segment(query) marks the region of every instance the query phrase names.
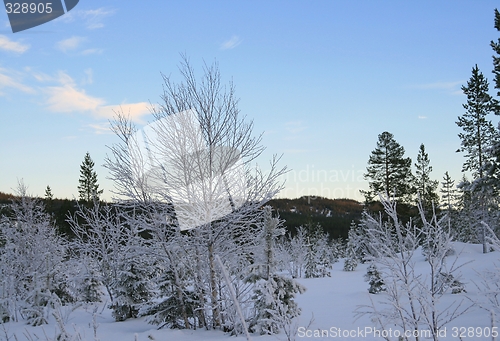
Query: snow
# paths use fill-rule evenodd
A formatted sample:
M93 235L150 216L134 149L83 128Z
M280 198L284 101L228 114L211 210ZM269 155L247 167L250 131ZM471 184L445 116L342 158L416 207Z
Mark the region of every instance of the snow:
M334 264L330 277L303 279L298 279L299 283L306 287L307 291L296 299L303 312L294 326L298 333L294 340L384 340L370 335L357 335L359 330L375 327L367 315L356 320L354 312L358 306L370 304L370 297L375 302L382 301L384 294L373 295L368 293L368 283L363 279L369 264L359 264L355 271L349 272L343 271L343 259ZM109 302L98 303L94 321L94 306L90 304L78 307L71 312L71 307L59 308L69 335L80 334L82 340L112 341L117 340L167 340L193 341L203 340L212 341L247 340L244 336L229 336L221 331L157 329L146 322L144 318L130 319L123 322L115 322L107 306ZM467 294L445 294L445 300L464 299L464 304L470 304L471 300L480 299L477 288L474 283L480 284L479 273L500 264L500 254L496 252L482 254L482 245L455 243L454 247L459 257L457 262L466 264L459 270L466 285ZM52 316L48 325L31 327L24 321L15 323L9 322L0 327L0 340L14 340L14 333L18 341L31 340L53 340L58 332L58 325ZM451 322L446 329L446 337L441 337L440 340L459 340L452 336L452 327L475 327L486 328L491 327L491 317L486 310L475 307L466 314ZM252 335L253 340L266 341L287 340L286 335L282 333L277 335L269 336ZM418 257L416 271L423 271L427 268L424 258L419 249L416 254ZM491 340L491 337L465 337L464 340ZM343 337L342 333L349 331L353 337ZM97 322L97 338L94 339L94 326ZM449 261L453 260L456 256L450 256ZM321 331L325 332L323 336L318 336ZM335 332L340 335L335 338Z

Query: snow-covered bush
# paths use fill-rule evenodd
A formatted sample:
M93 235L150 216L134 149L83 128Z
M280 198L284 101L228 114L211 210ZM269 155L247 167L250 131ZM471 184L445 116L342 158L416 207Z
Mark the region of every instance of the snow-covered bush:
M67 287L66 267L67 243L62 237L58 235L50 217L45 211L43 204L40 200L30 197L24 184L20 183L18 189L18 199L14 200L9 207L11 214L3 218L3 222L0 226L0 233L2 240L0 250L0 292L2 316L2 320L12 320L17 321L19 316L26 319L30 324L37 325L46 323L49 303L54 294L64 303L74 300Z
M369 314L379 327L385 330L390 325L396 325L402 330L410 330L416 332L422 328L430 330L434 340L438 339L437 332L450 322L467 312L470 306L463 306L463 300L457 299L451 304L443 306L440 302L445 294L451 289L456 291L461 286L457 270L463 265L457 265L457 254L455 260L448 264L447 259L451 245L451 236L447 228L442 227L442 221L438 221L435 214L430 221L426 219L420 206L423 228L419 229L410 220L405 226L400 222L396 209L396 203L388 198L380 198L385 211L391 223L383 222L381 218L377 220L367 214L363 217L371 242L371 248L375 253L368 258L378 267L387 292L380 296L389 308L379 309L374 302L369 306L359 306L358 311L359 315ZM429 270L427 274L419 273L416 268L416 253L421 239L427 247L426 260Z
M305 292L305 288L293 279L274 274L267 280L261 279L256 282L253 299L254 302L255 316L250 322L250 329L254 332L271 335L276 334L295 317L300 316L300 309L294 299L297 293L301 293Z
M365 280L368 281L368 282L370 286L368 290L370 294L376 294L381 292L386 291L384 280L382 279L382 275L378 270L374 262L367 268L367 272L365 275Z
M358 255L356 252L356 248L354 234L354 232L351 228L348 233L348 239L345 254L344 265L343 270L346 271L354 271L356 268L358 264L359 258L358 260Z

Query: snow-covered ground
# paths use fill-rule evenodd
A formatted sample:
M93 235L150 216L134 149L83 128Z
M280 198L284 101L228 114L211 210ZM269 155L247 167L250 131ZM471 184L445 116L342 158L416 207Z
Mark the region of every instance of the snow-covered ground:
M384 294L370 295L367 290L368 284L364 281L367 265L362 263L352 272L342 272L343 262L335 263L329 278L305 279L298 280L308 289L296 299L303 311L294 328L296 332L295 340L384 340L363 331L376 327L367 315L355 320L354 311L360 305L370 305L370 296L376 303L384 299ZM93 306L82 306L70 312L70 307L62 307L61 314L64 320L67 333L75 336L74 340L126 341L143 340L172 340L187 341L204 340L211 341L246 340L244 336L229 336L220 331L156 329L142 318L128 320L124 322L115 322L105 302L99 305L95 315ZM466 286L467 293L458 295L446 294L443 301L445 304L454 300L464 300L464 305L470 305L473 300L480 299L477 288L474 283L480 284L481 279L478 274L487 269L493 269L496 263L500 265L500 253L494 252L482 254L482 245L455 243L455 249L460 255L458 260L459 264L466 263L459 271ZM53 340L59 330L53 317L48 325L33 327L27 325L23 322L15 323L7 323L0 327L0 340ZM440 340L460 340L453 335L462 330L453 327L478 328L482 331L492 326L489 312L474 306L467 314L461 316L446 326L446 337L441 337ZM253 340L269 341L288 340L284 333L278 335L268 336L252 335ZM491 337L477 337L478 329L474 329L473 336L466 334L472 329L466 329L464 340L491 340ZM417 270L424 272L427 264L418 252ZM455 256L450 256L449 261L453 260ZM94 338L94 327L97 333ZM77 338L77 333L82 338Z

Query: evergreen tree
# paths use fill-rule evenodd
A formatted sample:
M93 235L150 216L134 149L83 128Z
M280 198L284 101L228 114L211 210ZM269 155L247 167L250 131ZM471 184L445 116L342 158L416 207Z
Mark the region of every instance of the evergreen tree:
M92 202L94 200L99 200L99 196L103 193L103 190L99 190L99 186L97 180L97 174L94 170L94 163L90 156L91 155L87 152L81 165L80 172L80 177L79 181L80 185L78 186L79 196L80 200L88 202Z
M494 111L496 106L496 102L488 93L489 84L487 80L476 65L472 70L472 75L466 86L462 86L462 91L467 97L467 103L462 105L466 111L455 123L464 131L458 134L461 141L461 146L456 152L465 152L466 160L463 165L462 171L471 171L475 180L483 178L485 165L491 158L490 150L496 139L497 134L491 121L487 120L487 115Z
M267 280L260 279L255 286L253 299L255 303L255 316L250 322L250 328L252 332L258 332L262 335L271 335L276 334L292 321L292 319L300 315L301 310L295 301L296 294L305 292L306 288L301 285L293 279L274 274Z
M498 140L493 141L491 151L492 159L487 162L485 166L485 179L482 179L481 187L490 189L491 194L498 197L500 190L500 140ZM493 72L495 79L495 89L497 89L497 96L500 96L500 37L497 42L491 41L491 46L495 54L493 57L493 63L494 67ZM495 11L495 28L500 32L500 14L496 8ZM500 115L500 105L498 104L498 100L495 100L493 108L496 115ZM497 128L497 134L500 135L500 122Z
M381 292L386 291L385 283L384 282L382 278L382 275L375 265L375 263L373 263L367 268L367 272L365 275L365 280L368 281L370 286L368 290L370 294L376 294Z
M53 195L50 186L47 186L45 192L45 207L47 211L51 211L52 209L52 203Z
M457 191L455 187L455 182L449 174L447 170L443 178L443 182L441 182L442 188L440 189L442 202L440 206L441 210L446 214L447 218L448 231L451 231L452 227L452 219L455 214L456 210L456 202L458 198Z
M404 201L409 201L413 191L411 185L413 176L411 172L411 158L404 158L404 148L395 141L393 134L386 131L379 135L376 149L372 151L368 162L367 173L363 175L369 182L370 191L364 193L367 201L371 201L376 195L380 194L389 197L393 196Z
M493 56L493 63L494 67L493 72L495 76L495 89L497 89L497 96L500 96L500 38L496 41L498 42L491 41L491 46L496 55ZM496 8L494 11L495 16L494 23L494 27L498 30L496 31L500 31L500 13ZM499 112L497 109L496 113L498 114Z
M344 263L344 266L343 270L346 271L354 271L356 268L358 264L358 257L356 253L355 245L355 241L354 232L351 228L348 233L348 240L346 250L346 255Z
M49 201L53 199L53 196L50 186L47 186L45 192L45 198L48 202Z
M126 261L122 266L117 273L117 278L113 284L114 298L114 302L110 306L113 310L112 314L116 321L123 321L129 318L134 318L138 316L141 306L148 302L151 295L150 290L150 281L147 273L145 264L134 258Z
M415 163L416 171L415 182L415 186L418 196L417 200L421 203L422 207L426 213L432 210L433 204L435 208L438 207L439 198L436 191L439 183L437 180L430 180L430 174L432 171L432 166L430 166L430 160L426 151L424 144L421 144L419 150L417 157L417 162Z
M477 221L474 213L475 209L475 203L470 189L471 184L464 174L461 181L457 187L458 189L458 203L457 201L458 214L457 223L455 227L456 230L455 235L456 240L463 242L469 242L476 243L480 240L478 240L474 231L478 226L478 221Z

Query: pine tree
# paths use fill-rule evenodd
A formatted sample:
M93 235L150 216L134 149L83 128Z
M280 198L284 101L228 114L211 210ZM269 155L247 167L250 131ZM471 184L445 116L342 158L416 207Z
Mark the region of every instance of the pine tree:
M493 63L494 67L493 72L495 76L495 87L498 91L497 92L497 96L500 96L500 38L496 41L498 42L491 41L490 45L495 53L497 54L493 56ZM496 31L500 31L500 13L496 8L494 11L495 16L494 23L494 27L498 30ZM499 112L497 109L496 113L498 114Z
M418 200L421 204L423 208L426 213L432 210L433 204L435 208L438 207L439 198L436 191L439 183L437 180L430 180L430 174L432 171L432 166L430 166L430 161L428 154L425 150L425 145L421 143L417 157L417 162L415 163L416 171L415 182L415 186L418 196Z
M80 172L80 177L79 181L80 185L78 186L79 196L80 200L87 202L91 202L95 200L99 200L99 196L103 193L103 190L99 190L99 187L97 179L97 174L94 170L94 163L90 156L91 155L87 152L81 165Z
M395 141L393 134L386 131L379 135L376 149L372 151L368 162L367 173L363 176L368 180L371 191L363 193L369 202L375 196L379 194L389 197L394 196L404 201L408 201L413 191L411 185L413 176L411 173L411 158L404 158L404 148Z
M492 142L491 154L492 158L485 164L485 179L482 179L481 187L488 188L493 196L499 196L500 190L500 138ZM497 89L497 96L500 96L500 37L497 42L491 41L491 46L495 54L493 57L493 63L494 67L493 72L495 79L495 89ZM496 8L495 11L495 28L500 32L500 14ZM493 110L496 115L500 115L500 106L498 100L494 100ZM497 135L500 135L500 122L497 128Z
M478 220L488 223L492 220L491 212L491 208L495 206L495 196L492 190L491 175L494 162L493 153L493 148L498 142L498 132L495 130L491 121L487 120L487 115L495 111L499 103L488 94L489 86L488 82L476 65L472 71L472 75L466 86L462 86L462 90L467 97L467 103L462 106L466 111L462 116L458 118L457 125L463 129L463 133L458 133L462 141L462 146L458 151L466 152L466 160L464 163L462 171L471 171L474 178L471 184L470 192L476 205L475 213ZM483 253L487 252L486 238L482 227L478 230L483 247Z
M487 120L487 115L494 111L497 102L488 94L489 89L489 85L487 80L476 65L472 70L472 75L466 86L462 86L462 91L467 97L467 103L462 105L466 111L455 123L464 131L458 134L461 141L461 146L456 152L465 152L466 160L463 165L462 171L471 171L475 180L483 178L484 174L484 165L492 158L489 152L496 139L497 134L491 121Z

